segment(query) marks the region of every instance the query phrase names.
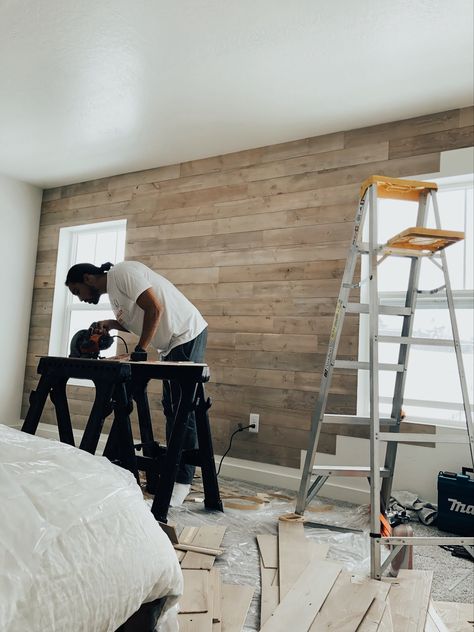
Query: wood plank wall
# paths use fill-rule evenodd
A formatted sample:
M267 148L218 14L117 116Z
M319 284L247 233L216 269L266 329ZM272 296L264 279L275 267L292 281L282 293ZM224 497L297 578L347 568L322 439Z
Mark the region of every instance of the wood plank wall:
M126 259L138 259L169 278L197 305L209 323L208 361L213 379L207 390L213 401L211 416L216 453L222 454L237 423L246 423L250 412L260 413L260 434L239 433L235 438L231 456L294 467L300 464L300 450L306 448L311 414L316 398L336 300L354 219L360 183L372 173L400 177L438 171L441 151L473 145L473 107L348 131L56 188L44 191L24 391L24 415L29 393L36 383L37 354L47 354L50 329L59 229L66 226L123 218L127 219ZM337 373L329 403L330 412L354 413L356 400L356 380L351 374ZM91 388L69 387L74 426L82 428L90 408ZM347 359L357 356L358 320L348 318L340 348ZM152 385L152 410L163 439L159 385ZM336 434L322 434L320 451L335 452ZM50 406L43 420L52 421Z

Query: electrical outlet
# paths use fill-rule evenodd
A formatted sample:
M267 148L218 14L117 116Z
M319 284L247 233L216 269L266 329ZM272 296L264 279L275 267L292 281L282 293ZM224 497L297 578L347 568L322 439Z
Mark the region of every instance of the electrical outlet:
M256 433L258 433L259 429L259 414L254 413L250 413L249 420L249 424L255 424L255 428L249 428L249 432Z

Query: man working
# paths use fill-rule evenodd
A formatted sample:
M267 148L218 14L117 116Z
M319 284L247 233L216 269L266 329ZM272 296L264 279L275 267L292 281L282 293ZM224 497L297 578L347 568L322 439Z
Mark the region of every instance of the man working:
M98 328L107 332L113 329L135 333L140 338L134 351L144 351L150 344L157 349L163 361L184 361L203 362L207 338L207 323L194 305L169 281L140 262L127 261L116 264L106 263L98 267L88 263L77 264L70 268L65 282L69 290L83 302L97 304L102 294L108 294L115 319L99 321ZM189 492L195 469L192 465L180 464L170 503L171 506L180 506ZM166 437L169 442L174 420L175 405L180 399L179 387L167 381L163 381L163 408L166 419ZM189 416L182 449L195 449L197 445L195 416L193 411Z

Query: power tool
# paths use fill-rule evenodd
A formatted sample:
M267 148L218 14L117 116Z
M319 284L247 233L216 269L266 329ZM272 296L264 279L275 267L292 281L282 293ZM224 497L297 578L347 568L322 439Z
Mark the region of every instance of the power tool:
M93 323L88 329L82 329L75 333L71 340L69 357L78 358L98 359L101 351L110 348L114 342L114 338L108 332L102 333L95 333L98 328L97 323Z

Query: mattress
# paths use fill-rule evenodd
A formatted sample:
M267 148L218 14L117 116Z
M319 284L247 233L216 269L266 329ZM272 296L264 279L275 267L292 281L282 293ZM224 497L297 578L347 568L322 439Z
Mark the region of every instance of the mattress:
M112 464L106 459L64 444L29 435L0 424L0 631L5 632L64 632L69 629L78 632L113 632L146 602L163 599L163 615L172 630L174 624L171 617L183 588L182 574L173 547L151 513L133 476L127 471Z

